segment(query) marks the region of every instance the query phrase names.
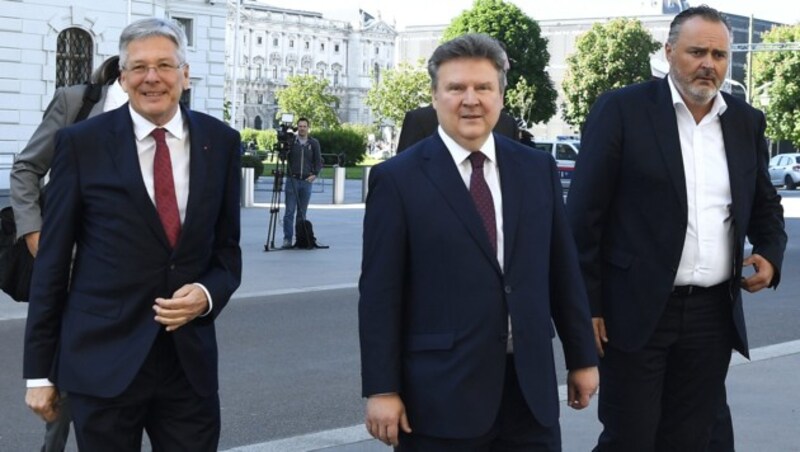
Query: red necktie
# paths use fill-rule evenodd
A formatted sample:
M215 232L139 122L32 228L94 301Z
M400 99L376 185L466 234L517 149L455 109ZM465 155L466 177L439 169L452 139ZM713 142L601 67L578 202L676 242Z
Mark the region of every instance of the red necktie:
M175 249L181 229L180 217L176 197L170 154L165 138L166 129L156 127L151 134L156 142L156 149L153 168L154 180L155 203L162 224L171 247Z
M470 181L470 192L478 212L482 219L495 255L497 251L497 240L495 214L493 199L490 191L483 174L483 167L486 156L478 150L470 153L469 159L472 165L472 171Z

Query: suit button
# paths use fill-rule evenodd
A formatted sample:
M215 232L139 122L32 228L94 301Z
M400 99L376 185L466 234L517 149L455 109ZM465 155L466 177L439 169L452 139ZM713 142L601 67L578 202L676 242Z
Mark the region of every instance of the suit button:
M504 291L506 294L510 294L512 293L512 289L511 286L508 285L504 287Z
M174 263L172 264L170 264L169 269L171 270L175 270L175 266L176 267Z

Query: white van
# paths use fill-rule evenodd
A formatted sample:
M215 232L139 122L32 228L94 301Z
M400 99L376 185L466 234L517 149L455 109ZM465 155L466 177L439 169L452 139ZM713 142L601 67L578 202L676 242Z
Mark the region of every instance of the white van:
M556 161L561 180L562 187L566 189L569 188L576 161L580 148L580 141L573 139L557 139L555 140L535 140L535 148L551 154Z

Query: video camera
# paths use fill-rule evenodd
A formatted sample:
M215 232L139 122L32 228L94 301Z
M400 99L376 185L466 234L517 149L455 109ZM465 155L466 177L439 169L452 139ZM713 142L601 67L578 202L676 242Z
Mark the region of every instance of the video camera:
M279 159L285 160L294 143L296 137L295 133L298 129L293 124L294 116L293 114L285 113L281 115L281 121L277 130L277 138L276 149Z

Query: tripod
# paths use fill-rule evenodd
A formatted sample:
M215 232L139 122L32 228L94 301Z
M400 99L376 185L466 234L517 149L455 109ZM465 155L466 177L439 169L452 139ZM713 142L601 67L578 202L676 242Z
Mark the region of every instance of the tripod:
M283 183L285 175L286 165L285 159L280 157L280 152L278 158L272 171L273 177L273 189L270 204L270 217L268 221L268 229L266 241L264 247L264 251L268 251L275 250L275 236L278 220L278 216L280 209L280 202L283 189Z

